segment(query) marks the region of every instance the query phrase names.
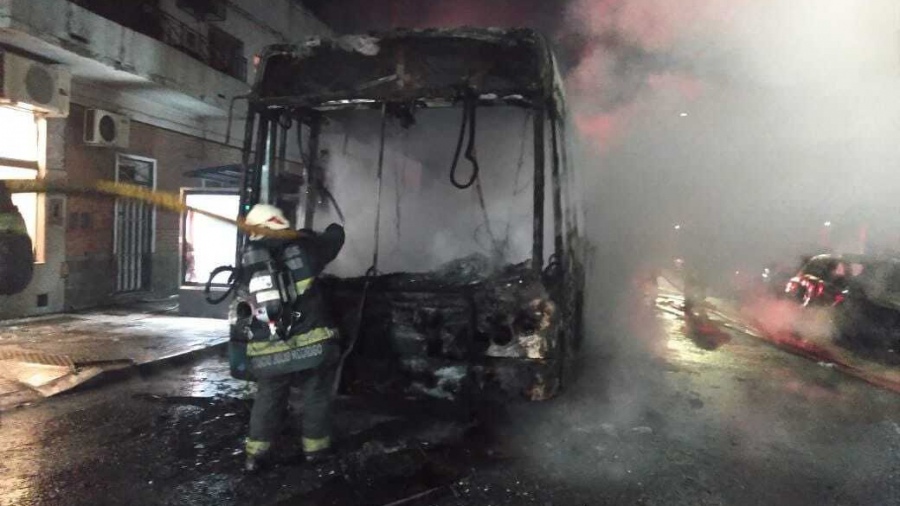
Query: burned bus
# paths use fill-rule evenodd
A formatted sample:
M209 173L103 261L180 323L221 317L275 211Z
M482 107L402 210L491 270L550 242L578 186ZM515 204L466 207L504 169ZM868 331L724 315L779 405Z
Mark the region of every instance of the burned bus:
M343 390L455 399L472 395L502 395L537 400L553 397L571 376L582 339L583 260L577 174L568 157L565 96L554 57L545 39L532 30L461 29L455 30L402 30L373 35L312 39L301 45L272 45L262 54L248 108L240 200L242 216L257 202L276 204L297 220L298 226L320 230L332 222L343 222L348 244L322 280L339 321L346 355L342 376Z

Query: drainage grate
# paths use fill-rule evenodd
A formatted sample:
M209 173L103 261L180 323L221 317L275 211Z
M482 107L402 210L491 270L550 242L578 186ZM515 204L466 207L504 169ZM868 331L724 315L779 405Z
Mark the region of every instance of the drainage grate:
M31 363L75 368L75 363L71 357L64 355L59 355L39 352L35 352L11 350L0 350L0 360L13 360Z

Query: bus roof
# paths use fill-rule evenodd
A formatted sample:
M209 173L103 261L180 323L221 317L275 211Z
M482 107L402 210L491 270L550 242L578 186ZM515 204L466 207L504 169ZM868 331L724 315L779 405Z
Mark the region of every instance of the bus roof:
M543 103L558 113L564 112L563 89L553 54L544 38L532 29L461 28L456 29L396 30L377 34L308 39L304 44L269 46L263 54L251 100L271 106L289 106L319 109L367 107L384 102L414 102L421 106L451 105L467 94L476 95L481 103L506 103L525 106L537 106Z

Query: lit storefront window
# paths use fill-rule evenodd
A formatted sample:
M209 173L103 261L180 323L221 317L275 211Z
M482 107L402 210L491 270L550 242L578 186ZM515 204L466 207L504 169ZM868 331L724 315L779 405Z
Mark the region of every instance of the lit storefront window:
M0 106L0 179L36 179L39 175L39 163L41 156L41 140L44 123L31 112L13 108ZM36 248L39 242L38 233L38 195L33 194L16 194L12 196L13 203L17 206L25 221L28 232Z
M236 243L236 230L234 225L188 211L184 217L183 258L183 283L188 284L206 284L210 274L216 267L234 264ZM224 190L220 193L201 193L202 191L193 190L185 192L185 202L188 206L218 215L232 220L237 218L239 205L239 195ZM223 283L227 278L226 274L216 281Z

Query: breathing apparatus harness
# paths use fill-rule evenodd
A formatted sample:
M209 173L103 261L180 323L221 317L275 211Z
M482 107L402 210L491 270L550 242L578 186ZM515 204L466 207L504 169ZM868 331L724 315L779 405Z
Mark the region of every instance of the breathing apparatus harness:
M268 326L270 339L287 339L295 315L293 309L298 296L290 271L286 269L282 260L275 255L273 249L260 241L249 241L242 255L242 264L249 279L246 279L253 315L256 320Z
M269 330L268 337L273 340L290 338L290 328L304 316L298 308L298 301L305 295L297 292L295 275L290 267L302 262L300 247L289 245L284 247L265 241L248 241L241 256L240 267L222 266L212 271L204 289L206 300L212 304L219 304L231 295L239 283L248 288L248 300L251 310L245 317L250 317L266 326ZM211 290L213 280L224 272L230 272L227 282L228 288L221 296L211 297ZM253 339L260 338L254 333Z

